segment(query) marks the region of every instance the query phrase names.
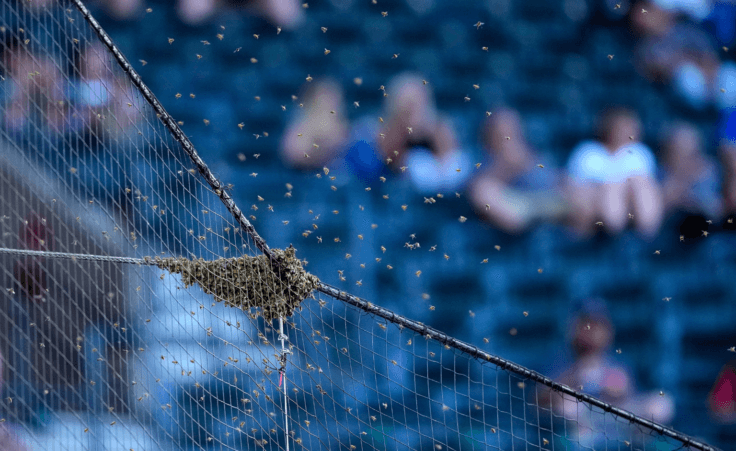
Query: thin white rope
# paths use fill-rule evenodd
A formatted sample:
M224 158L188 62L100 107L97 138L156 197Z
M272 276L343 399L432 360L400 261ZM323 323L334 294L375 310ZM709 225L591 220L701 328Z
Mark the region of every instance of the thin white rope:
M75 260L81 260L102 261L143 265L156 265L156 261L149 257L147 258L136 258L128 257L110 256L87 254L82 254L61 252L39 251L22 249L0 248L0 254L9 254L31 256L55 258L65 258Z
M283 381L284 401L284 423L286 446L286 451L289 451L289 432L288 423L289 419L288 414L288 396L286 376L286 369L287 355L292 352L285 347L285 341L289 339L284 333L283 322L284 324L283 317L279 317L279 336L278 338L281 342L281 360L280 377Z

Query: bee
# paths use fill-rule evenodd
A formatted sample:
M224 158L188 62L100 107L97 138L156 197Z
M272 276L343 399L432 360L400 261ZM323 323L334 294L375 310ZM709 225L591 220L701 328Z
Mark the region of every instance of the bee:
M142 66L143 66L147 65L147 61L140 59L142 60L138 60L141 62Z
M437 245L432 246L429 250L431 252L432 252L436 251Z
M174 40L174 38L168 38L168 42L170 45L173 44Z
M482 260L481 263L482 264L487 264L488 262L488 258L486 258Z
M500 251L501 247L500 245L495 245L494 248L498 251Z
M306 78L307 83L308 82L311 82L313 80L313 76L312 78L311 75L308 74Z
M451 257L447 254L444 254L444 258L447 260L451 259L449 258Z
M429 305L429 310L432 311L433 311L437 308L435 306L431 305L430 307Z
M379 323L378 326L385 331L387 330L387 327L383 324Z
M484 337L483 339L484 343L487 343L485 344L489 343L489 339Z
M381 14L383 17L387 17L388 13L387 11L382 11Z
M529 313L528 311L523 311L523 315L526 317L528 317Z
M327 55L332 52L329 49L325 48L324 51L324 55Z

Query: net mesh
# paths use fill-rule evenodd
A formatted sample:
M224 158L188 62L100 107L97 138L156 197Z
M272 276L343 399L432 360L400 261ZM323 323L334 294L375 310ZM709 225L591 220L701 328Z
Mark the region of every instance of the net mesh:
M498 450L607 449L712 449L687 437L557 385L539 375L310 279L301 284L289 280L290 271L263 256L264 244L246 228L245 215L222 199L224 189L191 153L190 147L128 70L124 70L81 4L71 1L43 2L0 0L1 29L0 223L2 248L157 260L161 266L75 259L65 260L35 255L0 255L0 332L0 449L178 450L183 449ZM264 298L268 308L250 309L232 300ZM223 262L252 261L261 262L234 269ZM301 307L279 311L278 302ZM282 336L277 315L285 311Z

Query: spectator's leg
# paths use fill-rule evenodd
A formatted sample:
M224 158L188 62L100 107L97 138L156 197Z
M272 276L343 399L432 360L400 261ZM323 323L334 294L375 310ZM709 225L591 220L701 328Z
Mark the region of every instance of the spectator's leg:
M601 185L599 202L597 206L606 231L612 235L616 235L622 232L626 226L628 219L628 206L626 192L627 185L624 183L605 183Z
M658 233L663 217L663 205L661 193L655 181L650 178L640 177L636 177L628 180L627 184L637 230L647 237L653 237Z
M592 184L585 184L571 183L567 189L567 197L570 208L570 222L577 233L584 237L590 236L594 229L597 213L596 204L599 190L599 186Z

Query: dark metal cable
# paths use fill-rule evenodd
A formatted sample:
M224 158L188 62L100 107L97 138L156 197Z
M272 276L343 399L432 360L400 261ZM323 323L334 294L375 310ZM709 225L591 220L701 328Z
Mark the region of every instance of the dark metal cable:
M608 412L682 442L683 444L703 451L719 451L718 449L695 440L676 431L610 405L590 396L577 392L538 373L483 351L474 346L453 338L435 329L416 321L411 320L349 294L327 284L321 282L316 289L325 294L406 328L433 339L476 358L493 363L502 369L518 374ZM201 174L242 228L253 240L256 247L267 256L278 274L281 267L268 246L225 190L221 181L215 177L198 154L189 140L173 118L169 115L141 78L80 0L71 0L96 33L101 41L111 52L119 64L155 111L160 119L180 144Z

